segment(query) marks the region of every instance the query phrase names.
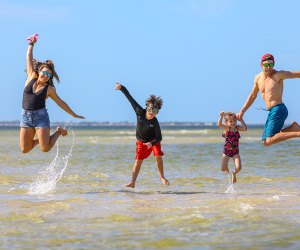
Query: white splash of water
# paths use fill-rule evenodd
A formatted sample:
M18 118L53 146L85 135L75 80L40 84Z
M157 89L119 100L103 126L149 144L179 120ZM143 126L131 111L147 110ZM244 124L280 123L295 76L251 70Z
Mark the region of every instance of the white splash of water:
M252 210L255 208L250 205L251 204L245 203L239 203L236 209L237 209L237 212L241 212L246 213L250 210Z
M43 170L34 182L29 185L29 194L43 194L50 193L55 191L57 182L61 179L66 168L68 164L69 159L71 156L72 151L74 144L74 138L75 138L73 130L70 130L72 134L72 144L68 154L63 156L59 156L59 147L58 140L56 144L57 146L57 150L56 155L54 159L44 172Z
M226 195L228 193L232 194L236 194L238 192L234 189L233 185L234 185L232 181L232 175L230 174L228 174L229 182L229 184L226 191L225 190Z

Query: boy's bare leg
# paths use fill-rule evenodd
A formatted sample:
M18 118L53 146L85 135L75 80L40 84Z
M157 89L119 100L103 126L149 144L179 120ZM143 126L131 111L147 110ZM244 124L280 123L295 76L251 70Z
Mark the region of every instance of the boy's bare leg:
M237 178L236 175L241 169L242 168L240 155L238 154L234 156L233 159L235 163L236 167L232 174L232 183L236 183L237 182Z
M157 156L155 157L156 161L156 164L159 172L160 178L163 184L166 186L170 185L170 183L164 176L163 161L162 156Z
M132 181L125 185L124 186L126 187L135 188L135 183L140 170L140 168L143 162L143 160L136 160L134 164L132 176Z

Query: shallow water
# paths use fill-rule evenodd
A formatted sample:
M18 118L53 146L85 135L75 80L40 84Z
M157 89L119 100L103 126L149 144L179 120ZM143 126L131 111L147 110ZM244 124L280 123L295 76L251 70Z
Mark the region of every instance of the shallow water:
M67 249L194 249L300 249L300 153L300 140L292 140L270 147L262 147L261 142L261 129L252 129L243 133L240 145L243 168L238 175L238 183L233 186L235 192L225 193L229 185L228 176L220 172L220 160L223 143L220 130L216 129L162 128L165 174L172 184L164 188L159 179L153 156L149 157L143 165L134 190L122 187L130 180L135 150L134 128L115 128L113 129L74 129L74 146L61 179L47 190L38 185L35 194L30 193L30 184L34 183L48 169L56 156L56 147L49 153L43 153L37 148L25 155L19 153L19 129L0 129L0 249L7 249L44 249L48 248ZM72 145L72 134L59 140L59 157L67 156ZM58 162L51 171L59 172L63 166L63 162ZM235 168L231 161L230 168Z

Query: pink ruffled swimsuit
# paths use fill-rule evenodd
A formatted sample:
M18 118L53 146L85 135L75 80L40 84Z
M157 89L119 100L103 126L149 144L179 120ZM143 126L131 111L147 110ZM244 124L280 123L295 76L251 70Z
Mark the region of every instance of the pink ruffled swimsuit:
M230 157L232 157L238 154L239 154L239 141L240 135L238 130L234 132L230 131L228 131L224 134L223 132L222 136L225 138L225 142L223 152L226 155Z

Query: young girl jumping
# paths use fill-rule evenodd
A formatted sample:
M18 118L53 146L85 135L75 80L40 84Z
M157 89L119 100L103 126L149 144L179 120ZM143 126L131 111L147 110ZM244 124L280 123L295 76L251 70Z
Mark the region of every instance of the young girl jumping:
M221 170L229 173L228 163L231 157L235 163L235 169L232 173L232 183L236 183L237 179L236 174L240 171L242 167L241 160L239 152L239 140L240 136L239 131L246 131L247 127L243 119L239 120L242 125L237 125L237 119L235 114L231 112L221 112L218 122L218 126L224 130L222 135L225 139L225 142L221 162ZM225 123L222 122L224 117Z

